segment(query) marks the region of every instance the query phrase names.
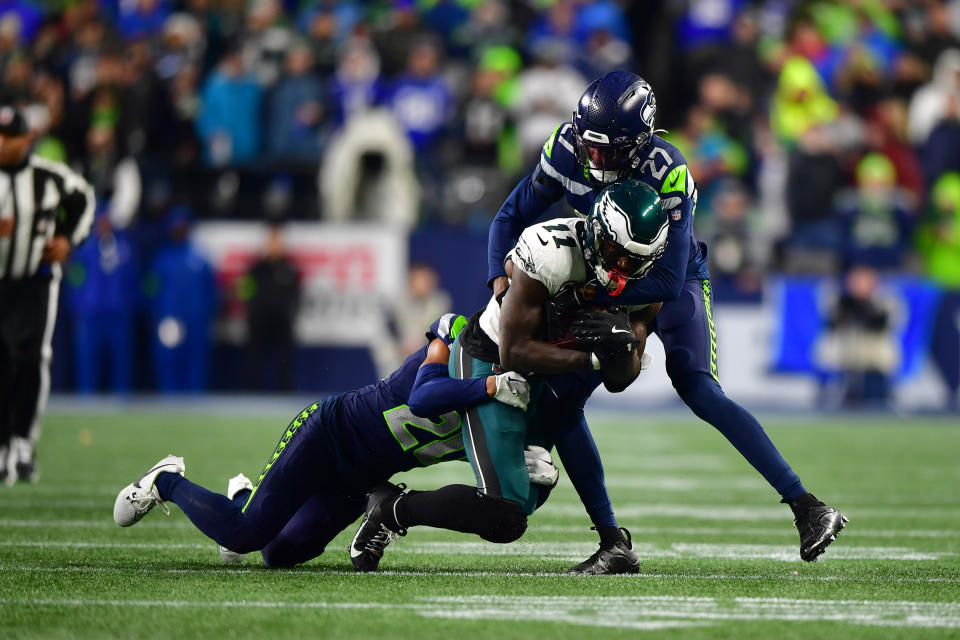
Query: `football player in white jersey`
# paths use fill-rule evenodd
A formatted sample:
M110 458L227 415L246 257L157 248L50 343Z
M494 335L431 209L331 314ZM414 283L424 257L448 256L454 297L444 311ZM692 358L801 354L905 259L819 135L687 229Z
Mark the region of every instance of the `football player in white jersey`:
M538 393L549 393L547 374L597 375L610 392L623 391L639 374L648 326L660 305L605 311L581 311L568 325L561 317L547 323L550 299L595 280L612 294L621 292L631 280L642 278L665 251L669 218L655 189L639 181L623 180L607 188L596 201L588 217L556 220L527 228L506 260L513 276L509 289L492 298L484 310L474 315L453 346L450 361L450 377L468 379L510 369L530 376L532 399L528 410L483 406L468 410L463 419L463 440L477 479L477 486L450 485L434 491L404 493L392 487L371 494L365 516L354 542L354 548L368 548L377 561L392 534L402 534L411 526L424 525L472 533L494 542L512 542L525 532L528 516L536 507L537 493L531 491L524 442L528 422L536 416ZM628 537L618 534L617 543L603 548L586 562L590 573L637 573L639 562Z

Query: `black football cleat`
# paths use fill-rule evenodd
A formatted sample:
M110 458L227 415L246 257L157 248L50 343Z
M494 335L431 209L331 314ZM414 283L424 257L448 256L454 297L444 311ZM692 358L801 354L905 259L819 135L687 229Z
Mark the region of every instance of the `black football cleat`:
M800 555L802 560L808 562L816 561L824 553L827 546L832 543L849 520L842 513L819 500L813 495L808 493L793 501L783 500L781 502L789 505L795 516L794 522L800 535Z
M18 482L36 483L39 478L39 468L34 455L28 461L18 461L16 465L16 474Z
M0 448L0 484L11 486L16 482L17 478L15 468L15 461L9 452L7 446Z
M628 530L620 527L618 538L612 542L601 541L600 548L585 561L567 570L566 574L577 575L600 575L633 574L639 573L639 557L633 549L631 536Z
M393 507L406 488L404 484L396 485L385 483L369 493L365 514L349 548L351 559L357 572L376 572L386 546L393 540L406 534L406 530L397 524L393 511Z

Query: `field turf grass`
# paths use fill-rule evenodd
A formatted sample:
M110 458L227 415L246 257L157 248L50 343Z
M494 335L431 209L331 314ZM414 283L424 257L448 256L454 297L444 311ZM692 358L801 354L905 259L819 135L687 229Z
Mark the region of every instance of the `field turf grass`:
M790 513L766 484L714 430L683 414L641 419L606 413L591 416L620 523L629 528L642 559L641 575L598 578L564 577L563 570L595 551L594 533L566 476L517 544L492 545L467 536L419 528L389 547L378 574L354 574L346 549L353 527L339 536L319 559L293 570L267 570L257 554L239 566L221 566L216 546L195 530L175 505L169 518L156 509L130 530L115 527L111 515L116 492L168 452L184 455L190 479L222 491L228 477L241 471L255 478L289 416L241 411L153 412L133 409L121 414L51 414L40 447L42 478L35 486L0 487L0 638L315 638L319 637L480 638L654 637L659 638L960 638L960 422L955 418L863 418L795 417L767 421L768 431L811 490L848 514L852 522L819 563L801 563ZM451 463L404 475L402 480L420 489L473 479L467 464Z

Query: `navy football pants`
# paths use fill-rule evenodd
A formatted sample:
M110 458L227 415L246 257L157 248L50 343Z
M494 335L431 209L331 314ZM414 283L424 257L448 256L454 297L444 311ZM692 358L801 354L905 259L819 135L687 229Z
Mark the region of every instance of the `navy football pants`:
M333 425L325 402L312 405L302 412L290 423L260 476L253 492L248 496L240 495L233 502L223 495L212 492L178 475L165 473L157 477L156 485L162 499L174 502L201 531L220 545L240 554L261 550L267 566L292 566L320 555L328 542L363 513L366 500L365 494L374 482L368 477L353 476L339 468L337 451L333 438Z
M696 415L719 430L744 457L784 498L793 499L806 493L802 483L783 458L757 420L747 411L724 394L719 382L716 334L712 314L713 299L709 280L687 280L679 299L664 304L656 319L654 329L664 345L666 357L666 370L677 393Z

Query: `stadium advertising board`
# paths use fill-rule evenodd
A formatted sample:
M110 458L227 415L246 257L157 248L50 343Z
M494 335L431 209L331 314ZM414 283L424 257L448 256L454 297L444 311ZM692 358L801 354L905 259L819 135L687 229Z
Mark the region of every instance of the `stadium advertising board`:
M384 306L406 287L407 248L404 235L387 227L370 225L327 225L315 223L290 223L283 229L288 256L300 272L301 300L295 329L298 342L310 345L359 346L369 344L384 327ZM218 326L218 338L237 344L245 339L246 299L248 295L244 288L244 277L261 254L265 243L266 231L262 224L239 222L204 222L196 225L192 237L213 264L220 289L226 296Z

